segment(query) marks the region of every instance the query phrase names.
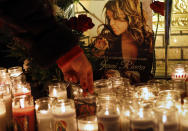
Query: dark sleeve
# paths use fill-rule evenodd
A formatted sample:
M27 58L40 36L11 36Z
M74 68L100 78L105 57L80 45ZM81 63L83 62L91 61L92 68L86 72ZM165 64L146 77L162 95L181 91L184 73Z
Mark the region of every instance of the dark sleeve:
M71 30L69 30L65 24L61 23L61 24L57 23L53 14L52 4L51 6L49 0L0 0L0 19L4 19L2 20L5 21L6 25L9 25L16 36L22 38L20 39L25 39L29 40L28 44L29 44L31 54L36 61L42 66L48 66L51 64L55 63L55 62L59 57L63 55L76 45L78 39L73 35Z

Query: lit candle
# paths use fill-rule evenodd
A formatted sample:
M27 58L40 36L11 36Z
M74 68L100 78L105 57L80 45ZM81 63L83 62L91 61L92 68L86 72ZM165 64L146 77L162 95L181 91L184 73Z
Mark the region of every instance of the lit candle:
M3 101L3 100L0 99L0 130L2 131L6 131L6 110L5 105Z
M74 102L72 100L68 99L67 100L63 99L57 99L52 105L52 112L54 123L53 127L54 125L55 130L59 130L62 129L60 130L73 131L77 131L76 114L74 106Z
M9 86L5 85L0 85L0 93L2 96L6 109L6 115L8 130L10 128L12 123L11 124L12 120L12 100L10 91Z
M67 98L66 84L61 82L56 82L58 83L52 83L48 86L49 88L49 97L65 98Z
M138 110L134 110L137 112L133 112L138 115L133 115L133 116L131 120L131 130L136 131L150 130L152 131L156 130L156 125L154 119L155 116L154 115L151 109L138 108L140 109Z
M87 117L80 117L78 120L78 131L98 131L97 118L94 116L89 116Z
M176 64L174 68L174 72L173 70L171 77L173 80L185 80L187 78L187 74L185 70L185 65L181 64Z
M36 105L35 103L36 114L38 129L38 131L52 131L53 129L52 124L53 118L52 120L52 115L50 111L50 106L51 108L50 102L51 104L50 98L46 97L42 98L40 98L35 101Z
M159 122L159 130L162 131L179 131L179 119L177 111L176 111L172 109L168 110L167 112L167 110L163 110L159 111L162 113L157 115L159 116L157 117L160 117Z
M50 112L45 110L42 110L36 113L37 120L38 130L39 131L52 131L53 130L52 127L52 119L53 121L52 116Z
M181 129L181 131L188 131L188 119L186 118L182 120L181 121L181 125L180 123Z
M129 119L130 115L130 111L128 110L124 110L123 113L122 112L120 119L121 117L121 130L124 131L128 131L130 128L130 117ZM127 104L126 106L128 106Z
M108 106L110 106L109 104L106 108L105 110L105 108L98 112L97 115L98 126L99 130L106 131L120 131L120 116L117 110L116 109L112 109Z
M66 90L58 90L54 88L53 90L49 92L49 97L58 97L67 98L67 94Z
M5 104L6 110L7 114L6 112L7 125L10 129L12 122L12 99L10 94L8 95L4 95L3 98Z
M30 95L24 95L20 96L14 97L12 106L13 110L12 109L13 113L14 129L15 130L20 130L35 131L35 119L34 115L35 117L34 108L33 97Z

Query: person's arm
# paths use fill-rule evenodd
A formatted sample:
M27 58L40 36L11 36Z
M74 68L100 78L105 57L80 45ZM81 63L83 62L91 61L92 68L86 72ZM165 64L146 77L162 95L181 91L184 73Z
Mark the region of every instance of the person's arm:
M93 81L93 74L91 65L84 54L81 48L77 46L78 40L76 36L72 32L69 28L67 28L65 24L61 24L57 23L53 14L53 10L51 4L50 6L49 0L29 0L31 1L25 0L0 0L0 20L2 21L11 28L14 34L24 40L25 43L29 44L29 46L32 56L38 64L44 67L48 67L48 66L57 62L58 66L62 71L66 80L73 81L80 81L81 86L85 89L84 91L88 90L92 93Z
M31 52L32 56L40 65L45 67L50 65L51 64L55 63L55 62L59 57L63 55L75 46L78 41L76 37L71 33L73 32L63 24L64 23L60 24L57 23L53 14L53 10L51 5L47 1L47 0L33 0L29 1L25 0L0 0L0 19L4 19L2 20L10 27L11 27L14 32L14 35L21 38L22 39L26 39L30 41L26 44L30 44L29 47L31 47ZM47 2L46 3L42 3L45 1Z

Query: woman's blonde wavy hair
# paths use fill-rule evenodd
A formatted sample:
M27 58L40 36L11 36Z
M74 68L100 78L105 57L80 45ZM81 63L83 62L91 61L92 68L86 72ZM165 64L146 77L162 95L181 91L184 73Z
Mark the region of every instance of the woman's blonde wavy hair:
M120 11L120 10L124 12L125 18L124 18L127 22L128 20L128 31L132 36L132 37L140 46L146 39L150 38L150 40L148 42L150 41L151 43L152 34L153 33L149 32L149 28L146 24L146 21L144 17L143 18L143 13L140 7L140 1L138 0L110 0L105 4L104 9L106 17L105 22L108 26L110 26L110 22L107 16L107 10L109 10L113 12L114 18L118 18Z

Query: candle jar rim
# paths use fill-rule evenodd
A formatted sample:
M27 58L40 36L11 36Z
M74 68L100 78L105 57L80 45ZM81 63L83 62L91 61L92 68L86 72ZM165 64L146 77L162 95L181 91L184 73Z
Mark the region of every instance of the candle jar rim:
M7 74L7 68L1 67L0 68L0 76L3 75L3 76Z
M55 98L51 97L42 97L37 99L36 98L35 103L40 103L53 101Z
M61 105L63 103L66 105L71 105L69 104L74 105L74 101L71 99L57 98L56 97L53 101L53 105Z
M168 93L173 93L175 95L181 96L180 95L181 92L177 90L162 90L159 92L159 97L161 95L170 94Z
M11 75L9 76L16 77L23 73L22 67L20 66L16 66L8 68L8 73ZM16 75L17 76L11 74L14 73L20 73Z
M101 79L94 81L94 87L97 88L102 88L107 87L107 88L112 85L112 82L108 79Z

